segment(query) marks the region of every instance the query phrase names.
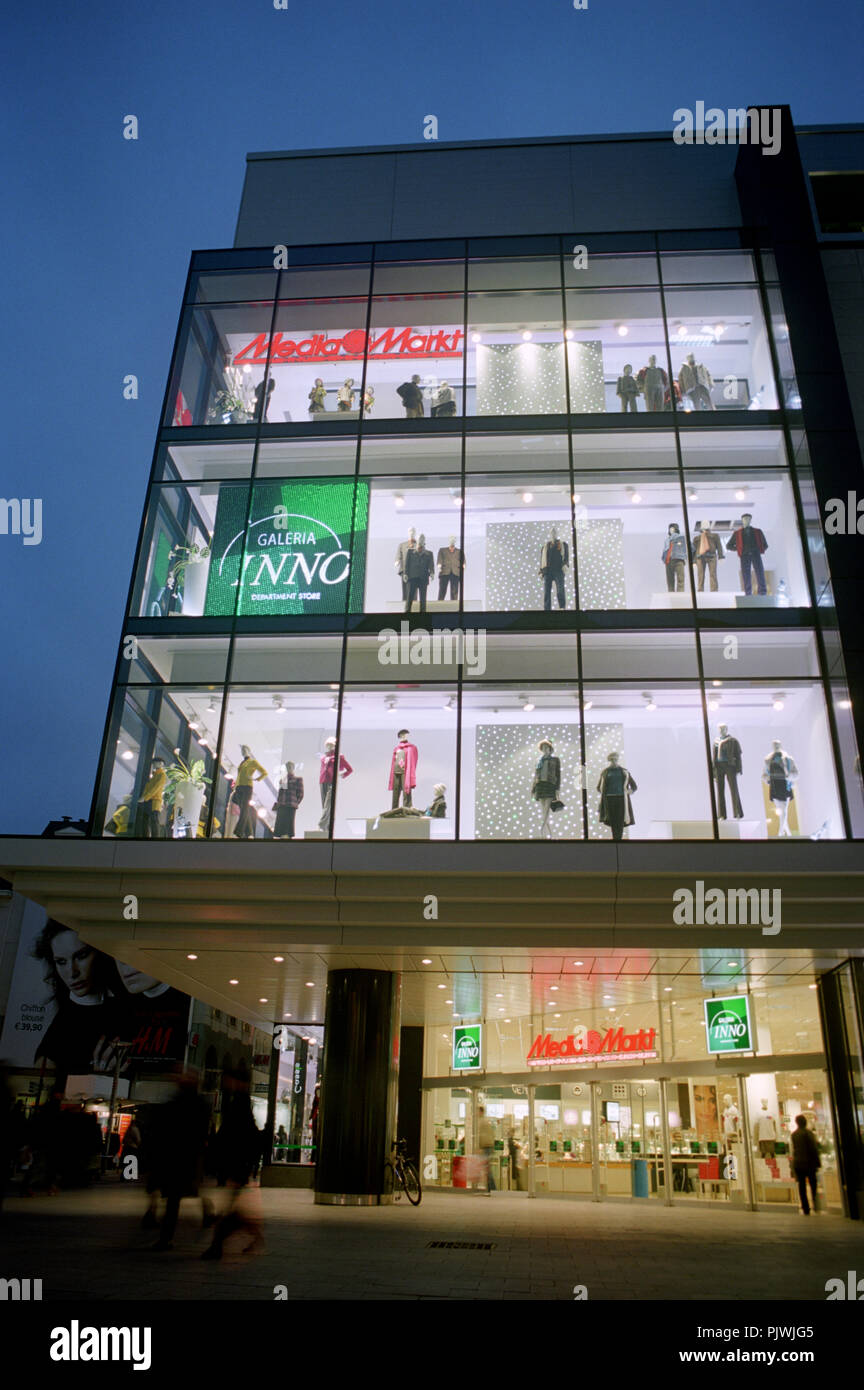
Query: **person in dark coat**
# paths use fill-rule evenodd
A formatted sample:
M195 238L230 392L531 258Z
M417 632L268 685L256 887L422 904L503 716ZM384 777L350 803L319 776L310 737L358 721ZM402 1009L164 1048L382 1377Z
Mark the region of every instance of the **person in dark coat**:
M809 1181L814 1213L818 1211L817 1190L817 1173L821 1165L818 1144L814 1135L807 1127L806 1116L798 1114L795 1119L796 1128L792 1133L792 1169L798 1184L802 1214L807 1215L811 1213L807 1195L807 1185Z
M203 1175L203 1162L209 1123L207 1103L197 1095L197 1083L193 1076L182 1076L175 1096L161 1107L154 1137L159 1181L166 1206L158 1240L153 1249L161 1251L171 1249L181 1201L185 1197L197 1197ZM205 1203L205 1225L208 1218Z
M201 1257L214 1260L222 1258L224 1242L229 1235L238 1230L244 1230L253 1238L245 1248L245 1254L263 1245L260 1222L239 1200L256 1170L261 1157L262 1135L255 1124L251 1104L249 1078L244 1069L225 1073L223 1080L223 1104L221 1124L216 1136L217 1166L224 1175L229 1191L228 1204L215 1226L211 1245Z

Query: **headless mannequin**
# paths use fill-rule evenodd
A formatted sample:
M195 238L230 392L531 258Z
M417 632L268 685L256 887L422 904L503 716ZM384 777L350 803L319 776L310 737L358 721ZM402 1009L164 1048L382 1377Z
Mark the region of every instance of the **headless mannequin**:
M772 740L772 752L765 756L763 768L763 779L769 787L769 796L779 820L778 837L788 837L791 833L788 828L788 818L789 806L794 798L793 785L799 774L794 760L783 748L780 740Z
M753 1127L753 1132L759 1146L761 1158L774 1157L777 1132L776 1120L768 1109L768 1099L762 1098L760 1112Z

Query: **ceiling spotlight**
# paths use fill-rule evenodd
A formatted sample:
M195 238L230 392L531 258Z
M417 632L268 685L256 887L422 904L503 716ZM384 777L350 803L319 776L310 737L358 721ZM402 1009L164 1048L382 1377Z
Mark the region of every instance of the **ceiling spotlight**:
M404 496L401 494L394 494L393 500L396 507L399 508L403 507L405 502Z
M664 988L664 992L671 992L673 987L669 986L665 987Z
M522 501L525 503L530 503L533 499L533 494L529 492L524 492L522 495Z
M497 998L501 998L504 997L503 994L504 993L496 993L495 997Z
M482 335L478 332L472 332L471 339L473 343L480 343L482 340Z
M314 982L308 981L304 983L306 983L306 987L314 987Z
M193 730L198 730L201 726L198 720L193 719L193 720L188 721L188 727Z
M581 966L585 963L581 960L577 960L572 963L576 966Z
M441 990L442 990L446 988L446 984L440 984L436 987Z
M549 988L553 992L558 991L559 987L560 986L554 985Z
M442 708L447 711L454 709L454 702L453 697L449 697L443 705Z
M207 713L215 713L217 708L215 701L212 697L207 707Z
M578 504L581 499L581 495L575 492L572 496L572 500L574 504Z
M698 501L698 494L693 490L688 491L688 499L690 502L694 502Z
M569 341L573 339L574 333L572 329L566 329L564 335L565 339Z
M230 979L229 982L230 985L235 985L239 984L239 980L235 979Z
M836 702L837 704L837 708L844 709L851 709L852 703L850 699L843 699Z
M432 963L431 958L423 958L421 962L422 964L427 965Z
M134 755L132 751L127 749L121 755L122 760L128 760L132 759Z
M289 1018L293 1016L292 1015L289 1011L283 1014L284 1019L285 1018Z
M726 330L726 325L722 322L715 325L713 330L716 336L722 335Z
M259 1000L260 1003L265 1004L268 1002L268 999L264 997L260 997Z
M453 495L452 501L454 505L458 506L462 506L464 503L464 498L460 495Z
M285 960L281 955L273 956L274 963L281 963Z
M679 337L686 337L688 330L685 324L679 324L677 328L677 333Z
M711 684L715 687L721 687L723 683L721 679L713 679Z
M582 710L586 712L591 709L593 705L593 701L589 700L587 701L583 701L582 706Z
M522 707L524 712L532 712L536 707L534 703L529 700L525 700ZM526 697L520 697L524 700Z
M647 692L643 692L642 696L645 701L645 706L646 710L652 711L656 710L657 707L652 695Z
M809 989L814 990L818 987L816 983L811 983L808 987Z
M187 953L187 960L197 960L198 958L197 954L191 953Z
M521 336L524 341L530 341L533 337L533 333L528 330L523 330Z
M631 498L631 503L636 504L640 504L642 499L640 493L633 491Z
M773 696L772 703L773 709L776 711L783 711L785 704L785 696L784 692L778 692Z
M735 493L735 500L741 502L746 501L746 491L743 489L738 489Z
M445 1004L450 1005L452 1005L453 1001L452 999L445 999Z
M554 1019L555 1018L560 1018L561 1016L560 1012L557 1012L553 1014Z
M629 335L629 329L626 325L622 324L617 327L617 332L619 336L623 337Z

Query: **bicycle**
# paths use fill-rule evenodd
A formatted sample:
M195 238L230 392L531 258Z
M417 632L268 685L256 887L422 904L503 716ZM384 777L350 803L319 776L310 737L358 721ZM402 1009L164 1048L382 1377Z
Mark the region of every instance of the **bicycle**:
M419 1205L422 1197L422 1190L419 1174L414 1164L405 1154L406 1142L403 1138L392 1143L391 1150L393 1156L386 1164L393 1174L393 1189L396 1201L401 1195L397 1188L401 1187L411 1204L415 1206Z

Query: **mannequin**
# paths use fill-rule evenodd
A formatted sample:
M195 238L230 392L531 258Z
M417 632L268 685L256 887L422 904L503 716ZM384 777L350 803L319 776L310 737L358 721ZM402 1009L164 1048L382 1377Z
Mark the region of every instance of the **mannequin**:
M569 545L559 539L557 529L554 525L550 530L549 538L542 548L539 574L544 580L544 611L552 611L552 585L556 588L559 609L566 607L564 576L564 569L569 566Z
M731 1095L726 1093L723 1097L724 1106L723 1117L723 1131L727 1142L738 1138L739 1134L740 1115Z
M276 818L274 826L274 838L278 839L285 838L294 839L296 811L304 797L303 779L295 774L295 763L286 761L280 780L280 785L275 806Z
M761 1109L753 1127L753 1136L758 1142L761 1158L774 1157L775 1153L775 1144L777 1137L777 1124L773 1115L768 1111L768 1100L764 1097L761 1101Z
M363 405L364 413L367 417L371 414L375 401L374 386L368 385L364 391L363 400Z
M637 413L637 400L640 388L638 383L632 374L633 370L632 364L626 364L623 369L623 374L618 378L616 392L621 400L621 411Z
M452 599L459 599L460 583L465 566L464 552L456 546L456 536L450 535L447 546L439 548L437 556L438 573L439 577L438 600L441 601L447 597L448 585Z
M446 381L441 381L438 386L435 399L431 412L434 417L453 417L456 413L456 398L452 389Z
M392 810L399 806L401 796L403 806L412 807L412 791L416 784L416 770L418 758L418 751L415 745L409 742L409 730L403 729L397 732L398 741L392 756L388 785L388 789L392 791Z
M657 366L656 355L650 355L647 366L640 369L636 379L638 384L644 393L647 411L652 412L664 410L666 392L668 387L668 378L665 370Z
M679 370L678 383L682 396L688 396L697 410L711 410L715 408L708 391L714 384L710 372L702 363L696 364L694 354L690 353Z
M251 801L254 782L263 780L269 774L255 759L247 745L241 745L242 759L238 768L231 800L241 808L234 835L238 839L254 838L256 821L251 811Z
M408 590L408 584L405 574L405 564L407 552L411 549L416 548L416 530L412 526L408 531L408 539L398 544L394 563L402 585L402 597L403 601L407 598Z
M256 386L254 394L255 396L255 412L254 419L262 419L267 422L270 401L272 393L275 387L275 380L271 377L267 383L266 388L266 395L263 406L263 416L261 413L262 399L265 395L265 386L264 379Z
M319 829L326 832L329 825L333 799L333 789L335 777L335 751L337 740L332 736L325 739L323 753L319 755L320 761L319 783L322 809L322 813L319 823ZM353 769L344 756L340 752L338 768L338 774L343 780L352 774Z
M310 402L308 410L310 414L325 412L326 389L321 378L316 378L313 389L307 394Z
M445 798L446 788L444 784L439 783L434 785L433 790L433 800L429 807L426 808L424 815L430 818L445 818L447 814L447 810Z
M420 385L421 379L420 374L414 374L409 382L405 382L396 389L405 408L407 418L421 418L424 414L423 393Z
M685 537L681 535L678 523L670 523L668 528L661 555L665 568L667 589L670 592L683 592L685 579L685 565L687 558L687 545Z
M730 735L726 723L718 725L718 735L712 747L712 766L717 785L718 817L723 820L727 819L725 783L728 782L732 799L733 815L737 820L744 817L737 785L737 777L742 774L742 758L740 742Z
M741 526L733 531L727 549L736 551L740 559L744 594L750 596L752 592L752 577L751 570L755 571L758 595L765 595L767 591L762 556L768 547L764 534L760 529L751 527L752 514L742 513Z
M561 777L560 760L554 756L554 748L550 740L544 738L538 745L539 760L535 769L532 791L533 798L539 801L543 812L540 830L540 838L552 839L549 823L550 814L553 804L558 798Z
M794 797L793 785L799 774L794 760L783 748L780 740L772 740L772 752L765 756L762 776L768 787L768 794L780 821L778 836L789 836L788 821L789 806Z
M608 754L608 767L604 769L598 782L597 789L601 796L599 811L600 822L612 828L612 837L614 841L622 841L624 827L635 823L630 797L630 793L638 790L636 783L627 769L619 765L619 753L614 751Z
M134 832L136 837L151 838L161 838L161 828L159 816L162 809L164 792L168 782L164 759L156 757L151 762L150 775L137 804Z
M337 408L339 412L353 411L355 398L354 383L354 378L347 378L337 393Z
M429 583L434 574L434 562L431 552L425 549L425 537L422 533L418 539L416 548L407 550L405 561L405 579L407 583L407 591L405 611L410 613L415 598L419 598L420 612L426 612L427 592Z
M713 593L718 590L717 576L717 560L724 560L724 546L718 534L712 530L710 521L705 520L697 524L692 543L692 549L697 569L698 591L703 593L706 569L710 577L710 588Z

